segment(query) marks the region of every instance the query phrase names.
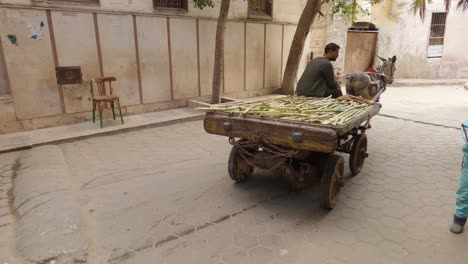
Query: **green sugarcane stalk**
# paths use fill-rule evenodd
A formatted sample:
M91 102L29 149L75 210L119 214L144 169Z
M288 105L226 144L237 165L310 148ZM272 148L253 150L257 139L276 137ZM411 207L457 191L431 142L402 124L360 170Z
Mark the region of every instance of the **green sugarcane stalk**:
M215 112L217 111L233 113L240 113L240 116L247 115L265 116L289 120L294 120L310 122L318 122L324 124L334 124L332 125L342 124L369 111L372 107L365 103L361 103L345 101L340 101L330 98L318 98L296 97L289 96L280 98L251 102L231 103L228 105L216 105L209 108L197 108L208 112Z

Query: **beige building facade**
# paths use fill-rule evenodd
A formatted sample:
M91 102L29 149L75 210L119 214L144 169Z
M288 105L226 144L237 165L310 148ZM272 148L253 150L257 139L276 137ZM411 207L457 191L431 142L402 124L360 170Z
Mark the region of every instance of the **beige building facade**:
M383 57L390 57L396 55L398 59L397 64L396 78L415 78L419 79L442 78L468 78L468 50L464 47L468 40L468 13L456 8L457 1L453 1L450 11L446 12L444 0L435 0L427 6L426 16L423 21L418 14L414 14L412 10L411 1L405 0L384 0L379 4L371 7L369 0L360 0L360 4L368 8L369 14L361 16L357 21L372 22L378 28L377 53ZM338 16L327 15L326 42L337 42L342 48L341 56L335 63L335 69L342 72L345 64L345 57L347 42L347 32L351 24ZM379 63L376 58L375 64Z
M192 1L126 0L0 0L0 134L87 121L91 119L91 106L89 88L76 84L57 84L56 67L80 66L85 80L102 76L116 76L115 88L127 115L186 106L190 99L205 99L210 97L214 56L214 44L220 0L215 1L215 7L201 10L194 7ZM226 32L224 60L225 64L223 87L223 96L239 98L271 93L280 87L282 76L297 22L306 1L273 0L272 5L260 7L260 12L249 11L248 1L232 0ZM300 73L306 64L311 48L308 44L305 48Z
M435 0L427 6L427 11L424 21L417 15L413 15L410 4L404 0L386 0L380 5L375 7L372 11L372 22L380 28L378 46L380 54L387 56L396 55L398 59L396 77L401 78L468 78L468 50L465 46L468 41L468 13L456 8L457 1L452 1L450 12L446 12L444 0Z

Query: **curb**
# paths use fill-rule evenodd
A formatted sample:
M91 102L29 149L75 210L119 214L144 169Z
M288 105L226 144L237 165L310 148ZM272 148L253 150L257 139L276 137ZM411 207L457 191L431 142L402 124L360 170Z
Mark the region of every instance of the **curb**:
M105 131L93 132L85 135L73 136L66 138L56 139L34 143L26 143L21 145L3 148L4 149L0 149L0 154L10 152L30 149L41 146L52 144L58 144L72 142L84 139L95 137L111 135L144 129L170 125L180 123L194 121L202 120L206 113L201 113L198 115L192 115L192 116L169 120L146 124L136 125L131 127L117 128L119 129Z
M166 126L186 122L202 120L206 113L201 114L203 115L186 117L177 119L148 124L139 125L131 127L123 128L116 130L100 132L93 134L72 137L64 139L60 139L43 142L32 144L27 148L29 149L35 147L43 146L53 144L59 144L77 141L89 138L112 135L128 132L151 128Z
M12 196L14 207L13 215L16 221L16 246L17 254L28 262L37 263L87 263L87 242L83 232L84 226L81 220L80 207L71 190L71 181L68 167L61 149L56 146L45 146L34 149L23 154L20 158L20 165L13 183Z

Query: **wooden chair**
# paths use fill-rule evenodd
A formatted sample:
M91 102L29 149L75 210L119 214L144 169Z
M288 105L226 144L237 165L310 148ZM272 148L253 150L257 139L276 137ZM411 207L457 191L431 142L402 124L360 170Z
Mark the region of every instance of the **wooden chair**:
M103 123L102 114L105 107L106 109L109 103L111 107L114 121L116 119L115 115L114 104L116 104L119 111L122 124L124 123L120 104L119 97L113 94L112 83L113 81L117 81L115 77L105 77L101 78L95 78L89 82L90 86L90 91L92 100L93 108L93 123L95 123L95 114L96 108L99 112L100 118L100 127L103 128ZM97 94L95 96L93 83L95 83L97 87ZM108 83L108 88L109 92L107 94L106 87L106 83Z

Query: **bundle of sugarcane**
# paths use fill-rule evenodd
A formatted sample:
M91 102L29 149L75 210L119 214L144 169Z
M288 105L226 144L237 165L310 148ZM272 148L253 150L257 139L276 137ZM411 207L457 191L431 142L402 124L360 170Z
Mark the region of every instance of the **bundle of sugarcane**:
M323 124L341 125L354 118L370 111L373 105L366 100L344 100L328 98L317 98L292 96L277 98L251 102L242 102L218 105L214 105L208 108L197 108L207 112L224 112L242 115L253 115L276 118L290 120L294 120L308 122L315 122Z

